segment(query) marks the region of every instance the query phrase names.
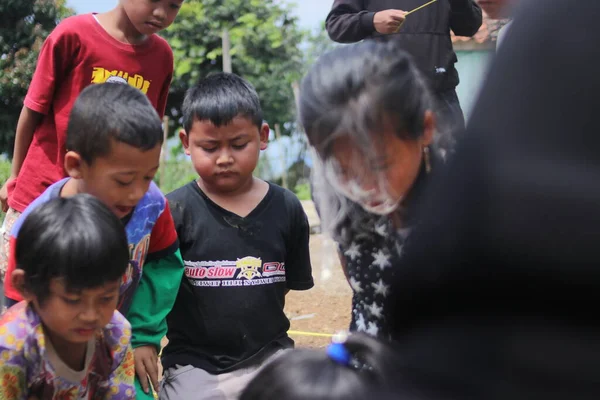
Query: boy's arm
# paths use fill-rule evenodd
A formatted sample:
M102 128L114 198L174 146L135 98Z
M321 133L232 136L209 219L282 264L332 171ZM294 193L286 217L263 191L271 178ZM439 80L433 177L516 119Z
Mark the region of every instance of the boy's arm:
M166 317L171 310L177 295L183 274L184 265L178 248L175 252L158 259L147 262L144 266L141 281L133 297L131 306L127 314L127 318L132 325L132 345L134 349L143 346L153 345L158 352L160 348L160 342L167 332Z
M308 219L300 202L293 193L285 193L290 197L286 200L288 211L291 215L290 219L291 227L288 242L286 245L286 282L288 290L308 290L314 286L309 248L310 230Z
M105 398L105 399L118 400L128 400L136 398L136 393L134 381L135 374L133 350L129 342L125 349L119 354L115 358L117 362L113 369L109 378L109 386L110 388Z
M39 124L43 115L24 106L22 110L17 124L13 156L10 175L0 190L0 203L4 212L8 211L8 188L12 186L18 175L32 140L35 129Z
M131 346L131 325L120 313L115 312L110 324L110 328L104 331L104 339L111 349L112 357L112 365L110 365L110 374L108 378L109 390L103 398L114 400L136 399L136 394L134 382L135 371L133 350Z
M8 399L25 400L27 397L26 387L27 389L26 374L26 361L22 354L6 347L0 344L0 353L3 357L2 362L0 362L0 399Z
M178 248L174 253L146 263L143 269L142 278L133 298L127 317L132 326L132 345L135 350L135 369L141 385L144 392L149 393L148 377L155 390L158 390L158 371L157 366L161 340L167 333L166 316L171 310L175 301L183 274L184 265Z
M54 100L55 88L60 84L71 69L79 47L79 40L77 34L71 30L66 24L59 24L44 42L39 54L35 71L25 98L24 105L17 124L13 158L10 178L4 184L0 190L0 201L3 211L7 210L7 201L9 189L13 186L22 166L33 138L33 133L44 115L48 113Z
M126 317L132 325L132 345L134 349L144 345L154 345L158 351L160 347L160 342L166 333L166 315L171 311L183 276L184 266L179 250L179 244L173 220L169 206L165 198L165 208L156 222L151 233L149 249L145 264L143 268L140 283L133 296L132 303Z
M174 64L173 66L173 54L169 47L169 59L167 62L167 67L168 75L164 83L159 96L157 106L157 111L162 119L163 118L166 108L169 92L171 81L172 81Z
M136 372L143 390L148 394L148 376L153 386L157 390L158 384L157 356L160 349L160 343L167 331L166 316L171 311L177 295L183 274L184 266L178 247L177 234L169 208L166 202L165 209L155 224L151 236L149 253L146 263L143 268L140 283L133 297L127 317L132 326L132 345L134 349Z

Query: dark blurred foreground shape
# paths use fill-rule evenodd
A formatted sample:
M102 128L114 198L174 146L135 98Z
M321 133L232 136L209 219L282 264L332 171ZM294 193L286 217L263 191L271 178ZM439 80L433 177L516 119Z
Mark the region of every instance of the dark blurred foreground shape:
M600 189L600 134L598 130L600 79L600 3L596 0L525 0L503 44L474 111L466 135L448 169L431 196L433 203L424 206L425 221L405 247L405 261L394 288L395 332L403 358L402 379L416 387L424 399L546 400L600 398Z

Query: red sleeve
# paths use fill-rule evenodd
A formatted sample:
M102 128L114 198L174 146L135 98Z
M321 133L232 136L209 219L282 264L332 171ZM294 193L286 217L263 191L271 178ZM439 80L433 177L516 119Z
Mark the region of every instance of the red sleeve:
M9 244L10 248L9 248L7 269L5 277L4 286L4 292L5 296L13 300L18 301L22 301L23 299L21 295L14 287L12 283L12 272L16 269L16 264L15 253L17 238L11 235Z
M151 233L149 249L148 253L150 254L164 251L173 247L173 251L177 250L178 244L177 234L168 203L165 199L165 208L164 210L156 222Z
M44 42L37 61L37 65L24 102L25 107L42 114L47 114L53 101L56 86L58 87L71 68L73 62L77 52L77 43L76 36L70 27L71 23L64 23L58 25Z

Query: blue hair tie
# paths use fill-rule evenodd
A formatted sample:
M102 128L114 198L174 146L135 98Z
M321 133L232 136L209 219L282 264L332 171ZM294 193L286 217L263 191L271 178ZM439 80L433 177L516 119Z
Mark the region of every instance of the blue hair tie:
M335 362L341 365L346 366L350 366L351 362L351 355L345 347L343 343L330 343L327 348L327 355Z

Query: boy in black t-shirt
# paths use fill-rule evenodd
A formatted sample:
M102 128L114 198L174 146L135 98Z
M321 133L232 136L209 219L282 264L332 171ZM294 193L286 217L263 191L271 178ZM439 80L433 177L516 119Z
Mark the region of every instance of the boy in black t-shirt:
M167 195L179 237L181 253L185 263L185 273L175 305L167 319L169 342L163 352L162 361L165 372L159 399L235 399L263 362L279 350L292 347L294 343L287 334L290 324L283 311L286 293L290 290L307 290L313 286L309 250L309 228L307 218L299 201L290 191L253 177L260 151L267 148L269 128L263 121L258 95L249 83L234 74L217 74L204 79L187 93L183 106L184 130L179 134L186 154L190 155L199 179Z

